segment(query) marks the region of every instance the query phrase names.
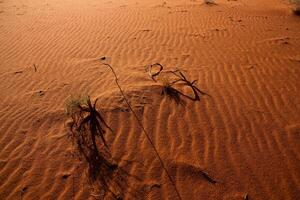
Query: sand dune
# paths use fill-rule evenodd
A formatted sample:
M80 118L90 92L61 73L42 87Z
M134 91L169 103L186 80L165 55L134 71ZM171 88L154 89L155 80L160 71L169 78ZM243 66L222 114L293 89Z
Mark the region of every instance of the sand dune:
M122 170L116 180L123 186L118 190L124 199L177 199L174 189L136 119L128 107L114 81L113 75L103 62L109 63L114 67L126 96L162 158L183 199L277 199L300 199L300 100L299 96L300 82L300 20L291 11L292 5L286 0L251 1L241 0L232 1L218 0L216 5L207 5L201 0L148 1L116 0L63 1L55 0L42 1L34 0L29 1L1 0L0 5L0 194L0 199L95 199L93 185L87 181L85 164L73 154L74 150L67 126L68 117L64 113L65 100L72 94L89 94L94 99L99 98L98 108L113 131L106 136L112 156ZM198 80L196 85L211 96L201 96L201 101L192 101L183 97L183 106L170 99L161 95L161 83L152 81L145 70L146 65L160 62L167 70L180 69L192 80ZM210 176L216 183L208 181L205 174ZM190 93L187 88L180 88L184 92ZM105 199L114 199L110 195Z

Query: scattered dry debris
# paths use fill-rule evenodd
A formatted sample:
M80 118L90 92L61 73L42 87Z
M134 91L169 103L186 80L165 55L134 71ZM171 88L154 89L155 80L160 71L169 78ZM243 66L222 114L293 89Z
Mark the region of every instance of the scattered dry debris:
M254 65L250 65L245 68L248 70L250 70L254 68Z
M72 174L64 174L62 177L62 179L66 179Z
M202 171L201 170L201 175L208 181L213 184L216 184L217 182L217 181L210 177L206 172Z
M33 66L36 73L37 71L37 67L34 63Z
M204 0L204 3L208 5L217 5L217 3L213 0Z
M243 196L243 200L249 200L249 197L247 193Z
M13 73L15 74L23 73L23 70L20 70L15 72Z
M36 93L40 96L44 96L45 94L45 92L41 90Z
M21 193L21 198L22 200L23 196L28 189L28 186L26 186L22 188Z
M154 188L161 188L161 185L159 184L153 184L150 186L150 190L152 190Z

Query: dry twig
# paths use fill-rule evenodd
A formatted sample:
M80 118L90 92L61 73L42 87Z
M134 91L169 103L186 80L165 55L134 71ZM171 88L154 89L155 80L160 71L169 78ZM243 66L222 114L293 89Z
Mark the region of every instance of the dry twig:
M126 103L136 119L138 123L144 134L151 145L157 157L158 158L163 169L166 173L170 181L173 186L178 198L179 199L181 200L182 199L176 186L174 181L173 180L164 163L161 157L152 140L142 124L137 115L130 104L123 91L119 83L118 82L118 78L112 66L106 63L104 63L102 64L110 68L115 78L115 82L119 89ZM160 64L158 65L161 66L161 70L157 73L159 74L163 67Z

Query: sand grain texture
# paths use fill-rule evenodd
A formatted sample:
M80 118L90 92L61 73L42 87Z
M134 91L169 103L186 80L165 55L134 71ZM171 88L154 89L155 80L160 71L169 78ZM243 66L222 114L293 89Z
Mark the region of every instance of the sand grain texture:
M133 115L128 108L115 84L113 75L101 62L108 62L114 67L126 95L163 159L183 199L243 199L247 194L250 200L291 200L300 199L300 81L300 18L291 14L292 6L285 0L256 0L216 1L218 5L207 5L199 0L177 0L171 1L147 0L143 1L121 0L65 0L30 0L0 0L0 195L0 199L95 199L90 195L92 190L85 177L84 164L72 155L73 147L66 126L67 118L64 113L64 101L72 94L89 93L93 99L99 98L98 108L114 131L106 136L113 157L118 161L121 168L128 173L124 178L126 187L120 191L125 199L177 199L174 190L147 140ZM192 80L198 79L197 86L212 97L202 96L198 103L183 98L184 106L161 95L161 86L150 79L145 71L145 66L157 62L163 64L169 70L179 68ZM218 182L214 185L205 178L204 172Z

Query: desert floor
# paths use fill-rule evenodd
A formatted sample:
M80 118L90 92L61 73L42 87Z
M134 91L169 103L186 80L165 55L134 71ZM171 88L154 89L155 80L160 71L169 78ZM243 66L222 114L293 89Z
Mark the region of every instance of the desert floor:
M76 150L70 137L65 109L65 101L70 95L89 94L92 100L98 99L97 108L113 131L105 134L112 158L120 167L112 175L108 186L116 196L125 199L178 199L175 190L138 122L122 97L111 72L103 63L109 63L116 71L121 87L140 121L153 142L171 176L182 199L241 200L300 200L300 18L292 14L292 5L286 0L216 0L217 5L204 4L202 0L63 0L0 0L0 199L101 199L104 193L98 184L89 180L85 161L74 154ZM161 63L166 70L180 69L190 80L199 80L194 84L209 95L201 95L200 101L193 101L181 96L181 104L161 94L164 79L154 82L145 70L152 63ZM187 87L177 86L183 93L192 94ZM114 199L113 194L108 192L104 199ZM210 181L208 176L216 182Z

